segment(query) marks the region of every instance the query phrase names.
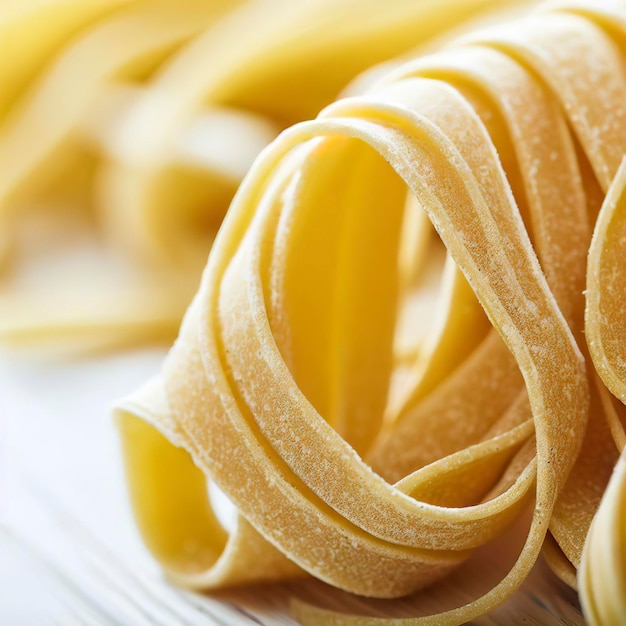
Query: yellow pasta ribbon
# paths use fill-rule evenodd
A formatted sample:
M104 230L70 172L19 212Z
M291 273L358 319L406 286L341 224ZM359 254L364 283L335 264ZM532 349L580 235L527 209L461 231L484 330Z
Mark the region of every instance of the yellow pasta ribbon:
M433 583L469 559L475 549L495 540L530 505L533 513L523 548L498 585L468 604L436 615L392 619L393 624L460 624L491 611L513 594L529 573L545 541L547 559L559 576L574 586L580 570L584 609L600 623L614 624L625 595L604 602L602 580L622 564L623 460L617 465L582 556L583 545L623 443L622 409L609 392L624 400L623 266L620 218L624 196L626 136L625 2L585 3L550 3L524 19L472 33L442 52L397 66L359 95L336 101L316 118L285 130L257 159L239 189L215 241L202 282L159 377L119 405L118 415L135 518L148 546L173 581L192 588L209 588L309 574L343 590L370 597L395 598ZM342 614L295 601L294 614L303 624L385 624L386 619ZM235 528L225 534L212 511L204 479L216 483L239 511ZM398 330L399 310L422 305L437 312L432 325L408 338Z

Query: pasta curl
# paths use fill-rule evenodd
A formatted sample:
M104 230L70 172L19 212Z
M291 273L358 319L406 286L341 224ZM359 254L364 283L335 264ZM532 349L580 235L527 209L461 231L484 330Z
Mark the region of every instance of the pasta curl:
M626 136L625 3L551 3L522 19L471 33L439 53L418 58L392 69L359 95L343 98L325 108L316 119L289 127L259 156L240 186L215 241L199 289L159 377L120 404L117 411L135 516L145 541L172 581L201 589L311 575L338 588L368 597L397 598L439 580L497 537L530 506L532 516L522 550L500 582L473 602L438 614L394 619L393 624L461 624L493 610L515 592L533 567L542 547L553 570L573 587L581 570L583 603L593 623L614 624L625 596L622 588L605 610L601 582L623 569L622 552L612 553L623 537L623 460L604 492L624 441L623 408L610 394L625 402L623 224ZM303 624L384 624L386 619L342 614L296 601L293 612ZM221 529L207 495L205 480L213 481L235 505L239 517L230 533ZM603 494L604 499L583 555L583 545ZM418 309L435 311L432 320L418 318ZM422 333L405 330L418 320Z

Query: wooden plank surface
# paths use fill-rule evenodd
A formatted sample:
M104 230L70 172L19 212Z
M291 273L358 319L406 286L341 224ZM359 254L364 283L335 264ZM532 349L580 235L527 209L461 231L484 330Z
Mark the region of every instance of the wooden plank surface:
M289 598L296 596L348 612L396 616L422 614L436 608L442 593L453 602L468 601L478 588L460 584L455 576L434 592L428 591L400 601L368 601L341 593L330 593L327 585L311 580L209 594L190 593L168 585L143 547L131 519L124 486L117 436L108 411L113 401L155 373L164 354L163 350L146 350L89 358L41 359L3 355L0 361L0 624L13 626L78 625L193 625L198 624L287 626L296 623L289 617ZM575 594L554 578L541 561L518 595L490 616L477 620L476 624L499 624L584 625ZM505 537L499 546L479 556L487 570L509 548Z

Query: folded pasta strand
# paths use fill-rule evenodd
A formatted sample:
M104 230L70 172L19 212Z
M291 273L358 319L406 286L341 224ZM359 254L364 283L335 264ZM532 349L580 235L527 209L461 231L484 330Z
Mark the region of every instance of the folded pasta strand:
M585 613L594 624L613 624L623 605L623 459L606 487L625 439L623 423L625 393L622 229L626 140L625 3L550 3L524 19L472 33L445 51L397 66L360 94L326 106L316 120L293 125L262 152L241 184L214 243L200 287L160 375L117 408L135 517L146 542L171 579L187 587L208 588L310 574L343 590L370 597L392 598L408 594L445 576L502 533L528 506L534 511L521 552L501 581L474 602L435 615L393 619L394 624L460 624L492 610L514 593L533 566L545 540L547 560L559 576L573 586L578 572ZM407 348L398 329L399 307L436 298L439 317ZM384 624L387 619L343 614L295 601L294 614L304 624ZM218 525L207 495L205 480L214 481L238 509L237 523L228 534ZM443 286L432 296L432 275L440 271Z

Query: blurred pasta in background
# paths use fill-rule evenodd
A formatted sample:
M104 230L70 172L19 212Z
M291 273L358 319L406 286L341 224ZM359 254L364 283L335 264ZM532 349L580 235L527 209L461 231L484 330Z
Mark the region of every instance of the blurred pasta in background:
M0 278L0 341L25 345L94 348L173 337L195 290L211 244L238 185L256 155L287 125L312 117L335 98L355 75L376 64L397 56L493 12L520 4L490 0L398 0L384 3L377 0L88 0L9 0L0 6L0 244L2 274ZM353 90L360 89L377 75L376 70L355 83Z

